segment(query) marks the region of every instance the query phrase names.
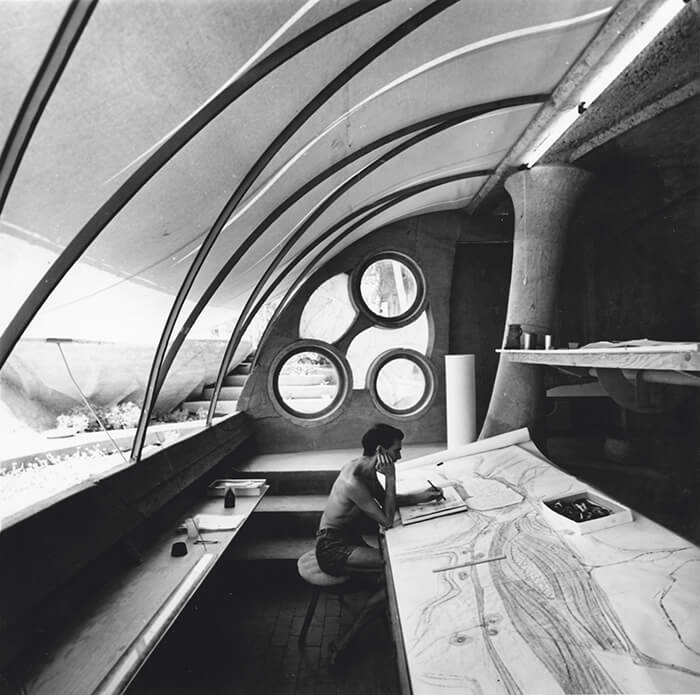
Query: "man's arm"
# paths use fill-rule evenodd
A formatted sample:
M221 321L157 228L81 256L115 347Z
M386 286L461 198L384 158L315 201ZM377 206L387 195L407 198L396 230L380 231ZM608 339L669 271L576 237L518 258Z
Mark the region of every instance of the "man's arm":
M442 495L442 492L433 488L428 488L425 490L420 492L405 494L396 494L396 502L398 507L412 505L434 501L440 499Z
M357 481L353 487L348 490L348 496L357 507L368 516L385 528L390 528L393 524L396 507L395 492L395 477L393 477L393 483L390 483L390 479L387 475L387 482L386 493L383 506L381 507L363 482Z
M396 482L394 461L392 457L382 446L378 446L374 457L373 457L375 472L383 474L385 478L385 487L383 491L381 505L374 495L378 492L375 488L380 487L375 476L369 488L359 480L349 493L350 498L362 511L385 528L390 528L393 524L396 511Z

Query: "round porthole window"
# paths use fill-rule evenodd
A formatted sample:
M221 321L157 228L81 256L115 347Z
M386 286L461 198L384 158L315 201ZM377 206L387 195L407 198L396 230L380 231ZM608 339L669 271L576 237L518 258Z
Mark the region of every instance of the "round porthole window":
M429 405L434 395L434 379L432 369L427 360L417 352L402 350L392 350L380 356L371 366L368 377L369 389L376 406L392 416L407 416L417 414Z
M287 413L297 418L309 420L322 418L332 413L346 397L350 387L349 370L344 360L328 347L316 344L312 341L303 341L282 354L271 372L272 380L272 388L276 403Z
M401 326L413 320L425 305L425 285L422 273L416 264L405 255L393 252L386 252L373 256L360 266L354 276L352 286L354 299L360 310L369 315L375 323L389 327Z

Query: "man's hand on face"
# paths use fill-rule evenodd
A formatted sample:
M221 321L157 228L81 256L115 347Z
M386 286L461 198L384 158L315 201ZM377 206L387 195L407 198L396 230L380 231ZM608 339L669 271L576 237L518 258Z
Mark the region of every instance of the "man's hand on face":
M380 445L376 448L375 457L375 468L377 472L389 477L395 476L395 464L392 455Z

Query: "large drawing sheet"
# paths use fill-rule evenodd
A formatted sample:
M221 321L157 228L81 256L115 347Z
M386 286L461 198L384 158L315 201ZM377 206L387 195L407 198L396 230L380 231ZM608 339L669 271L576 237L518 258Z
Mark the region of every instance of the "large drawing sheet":
M547 462L529 442L488 449L482 441L481 451L442 463L430 459L426 467L406 471L413 486L428 479L442 486L447 478L466 489L469 512L386 530L386 542L413 695L488 695L587 693L700 693L700 548L638 514L633 522L580 536L543 518L539 501L544 497L579 489L583 483ZM435 574L434 569L451 565L456 568ZM478 562L496 556L504 558L495 562Z
M400 507L399 512L402 524L404 525L432 519L466 510L467 506L462 498L453 486L447 486L441 489L445 499L436 501Z

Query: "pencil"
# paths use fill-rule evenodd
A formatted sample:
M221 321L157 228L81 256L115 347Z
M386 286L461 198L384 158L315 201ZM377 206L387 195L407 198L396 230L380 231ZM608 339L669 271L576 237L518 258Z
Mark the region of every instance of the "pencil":
M445 497L443 491L442 493L442 489L437 486L436 486L429 480L427 480L428 483L433 490L438 491L440 492L440 496L437 500L445 500Z
M497 556L475 560L468 562L446 567L438 568L432 570L433 574L434 573L445 571L453 569L466 567L499 560L505 559L506 558L505 554L500 556Z

